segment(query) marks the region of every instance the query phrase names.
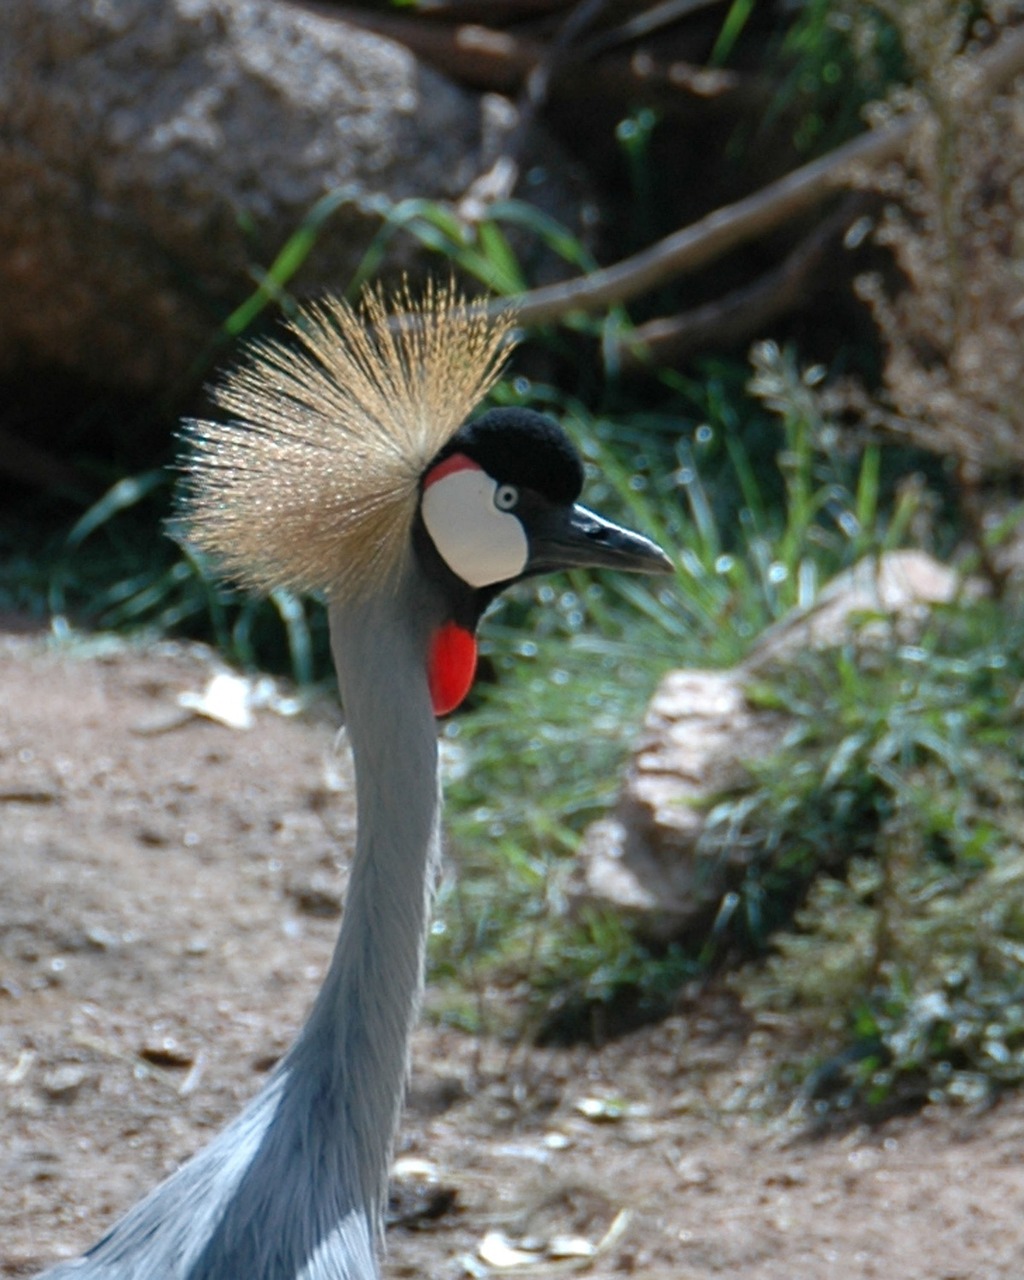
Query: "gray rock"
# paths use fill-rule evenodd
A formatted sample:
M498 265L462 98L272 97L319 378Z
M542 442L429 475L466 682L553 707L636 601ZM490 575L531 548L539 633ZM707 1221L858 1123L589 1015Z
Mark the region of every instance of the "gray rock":
M344 194L294 285L299 291L345 286L381 219L374 202L414 196L456 200L494 160L495 140L487 103L420 65L405 48L349 25L271 0L5 0L0 7L0 292L0 363L57 365L129 388L166 390L192 369L226 315L252 292L257 271L269 265L318 200L334 192Z
M42 1092L52 1101L63 1103L72 1102L86 1084L95 1082L94 1073L88 1068L80 1064L69 1063L55 1067L44 1074L41 1083Z
M654 695L615 811L587 829L579 854L572 894L574 906L592 905L622 913L645 938L664 943L708 924L750 853L742 847L714 858L701 854L700 841L707 813L717 797L742 785L748 775L745 762L768 755L779 746L791 722L786 714L752 705L745 694L749 681L793 662L803 651L840 646L856 635L859 644L909 643L919 633L932 605L952 600L961 589L974 593L978 588L921 551L900 551L862 561L827 584L811 608L794 612L764 633L744 663L731 671L678 670L667 674Z

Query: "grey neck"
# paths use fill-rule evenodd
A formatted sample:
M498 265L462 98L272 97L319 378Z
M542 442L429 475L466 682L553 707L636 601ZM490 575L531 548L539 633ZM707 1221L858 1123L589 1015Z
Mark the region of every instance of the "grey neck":
M388 1166L408 1068L409 1040L422 992L425 944L438 858L440 802L437 772L437 732L425 676L430 611L425 600L410 599L410 591L399 592L330 612L332 646L356 776L358 832L342 927L326 980L309 1019L288 1060L293 1069L320 1074L322 1087L335 1094L352 1161L347 1182L378 1225L386 1201Z
M263 1089L216 1139L130 1211L86 1257L55 1268L48 1280L328 1280L375 1280L391 1153L407 1072L409 1039L422 991L425 941L439 850L436 727L427 686L426 661L430 630L440 619L440 603L425 578L410 571L397 592L331 613L332 643L356 770L358 834L343 923L326 980L297 1042Z

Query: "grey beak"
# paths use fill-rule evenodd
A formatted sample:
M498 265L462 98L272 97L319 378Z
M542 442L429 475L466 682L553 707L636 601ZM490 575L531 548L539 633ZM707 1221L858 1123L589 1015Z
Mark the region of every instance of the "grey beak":
M606 567L624 571L647 573L671 573L675 568L664 551L648 538L617 525L577 504L570 507L551 507L531 520L529 526L530 555L526 572L531 574L575 567Z

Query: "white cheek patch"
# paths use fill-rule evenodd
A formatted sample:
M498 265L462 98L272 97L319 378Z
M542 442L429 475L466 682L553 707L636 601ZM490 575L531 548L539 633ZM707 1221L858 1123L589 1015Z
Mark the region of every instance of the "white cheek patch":
M529 551L527 536L517 515L496 509L494 502L496 482L477 466L452 471L427 484L420 503L423 520L437 550L451 570L471 587L479 588L518 577L526 567Z

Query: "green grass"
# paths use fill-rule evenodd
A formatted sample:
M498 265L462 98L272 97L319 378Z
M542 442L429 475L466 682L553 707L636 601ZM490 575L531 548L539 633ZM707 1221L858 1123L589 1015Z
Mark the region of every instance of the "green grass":
M877 447L847 455L819 406L819 370L801 371L788 352L759 350L752 387L776 420L778 455L775 473L757 465L727 417L692 419L679 440L648 416L619 423L614 444L602 419L578 422L583 450L596 472L590 495L597 505L653 533L676 553L680 567L673 586L617 577L544 584L515 596L484 627L498 679L480 691L472 713L448 726L459 769L449 786L453 876L443 890L431 955L437 980L505 991L505 1002L448 1002L446 1013L467 1026L501 1026L510 1006L523 1010L519 1028L547 1040L605 1036L667 1011L679 987L727 955L759 955L735 980L751 1010L783 1013L805 1029L815 1052L797 1052L789 1070L813 1108L883 1107L934 1097L976 1098L1024 1074L1024 856L1024 732L1020 698L1024 615L1011 607L971 598L937 610L922 636L845 646L807 659L753 687L752 698L791 716L792 728L775 756L751 763L748 783L709 811L703 856L713 860L738 843L748 851L747 870L706 935L656 951L608 915L573 920L566 913L566 888L581 830L611 803L636 724L659 672L673 665L731 665L769 623L812 597L837 568L902 542L913 523L916 499L895 492ZM701 452L720 489L713 498L705 482Z
M751 1008L784 1011L803 1026L816 1050L799 1064L810 1100L820 1109L944 1097L977 1099L997 1087L1024 1079L1024 724L1020 692L1024 675L1024 615L1018 605L966 601L936 610L924 635L912 644L842 650L807 660L774 689L793 718L793 729L779 754L755 767L732 838L755 842L749 876L764 901L811 886L792 926L773 937L771 959L742 971L736 982ZM720 834L730 825L727 802L716 823Z

